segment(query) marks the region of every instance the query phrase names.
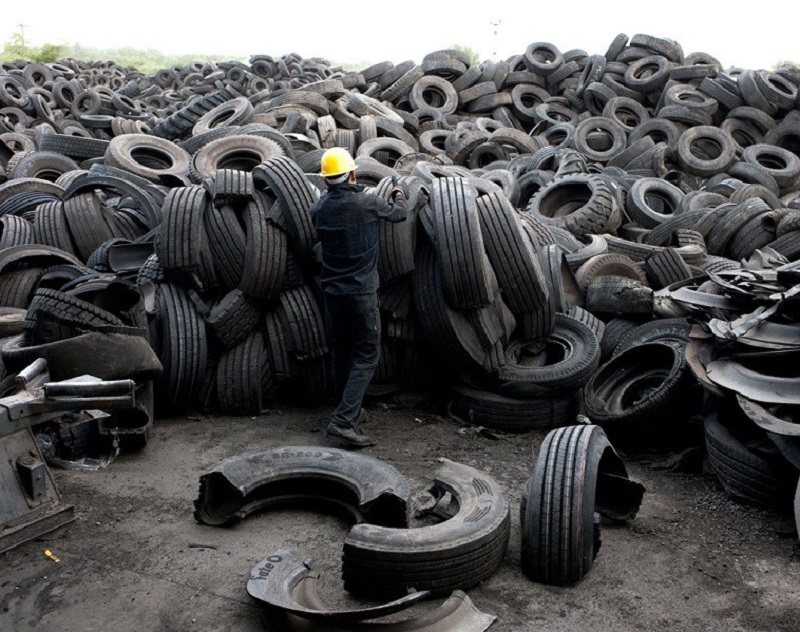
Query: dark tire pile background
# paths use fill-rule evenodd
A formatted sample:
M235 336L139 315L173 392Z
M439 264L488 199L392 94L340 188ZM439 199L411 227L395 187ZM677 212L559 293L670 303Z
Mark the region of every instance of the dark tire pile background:
M480 425L511 433L569 425L581 411L626 449L682 450L707 443L711 463L731 496L756 503L790 506L800 465L795 397L774 398L716 379L720 363L738 363L740 375L764 372L768 365L796 367L767 374L790 385L798 379L797 297L800 242L800 72L727 68L707 52L685 54L678 42L642 34L617 37L600 56L537 41L512 59L474 64L456 50L433 51L420 62L381 62L358 72L345 72L320 58L254 56L249 62L197 63L145 76L110 62L6 63L0 78L0 300L6 377L32 357L46 356L59 379L82 373L154 379L155 414L165 416L190 410L255 416L275 399L313 406L330 395L328 356L309 209L325 188L317 173L324 149L341 145L357 156L359 182L387 197L394 176L408 187L414 212L407 223L382 226L380 261L383 352L373 386L375 394L435 383L453 414ZM759 402L760 425L747 413L750 400ZM736 324L754 313L757 320L737 334ZM784 421L782 429L764 422L765 415ZM754 326L770 331L753 343Z

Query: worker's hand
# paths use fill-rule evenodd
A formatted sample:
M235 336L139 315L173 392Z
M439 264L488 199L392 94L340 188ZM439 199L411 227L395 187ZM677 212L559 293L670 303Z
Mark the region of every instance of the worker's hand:
M398 183L398 178L392 175L391 182L393 188L390 191L390 198L393 202L398 196L408 197L409 193L406 185L402 183Z

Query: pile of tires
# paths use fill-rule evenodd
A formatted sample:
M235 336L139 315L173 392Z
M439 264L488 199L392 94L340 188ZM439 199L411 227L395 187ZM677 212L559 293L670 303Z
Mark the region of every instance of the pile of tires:
M27 312L42 289L64 292L109 277L138 287L146 310L146 336L164 368L155 385L157 409L164 415L192 408L241 415L257 414L276 396L311 405L325 401L329 392L328 359L309 208L325 189L317 173L320 156L328 147L343 146L355 154L360 182L385 197L395 176L409 188L413 209L407 223L382 226L380 250L382 353L374 387L385 390L428 383L443 385L453 413L476 424L514 432L567 426L583 410L615 438L661 443L671 438L670 422L688 419L697 385L684 358L690 325L707 323L720 314L675 306L705 278L790 266L800 253L800 122L797 71L726 69L709 53L685 54L676 41L642 34L616 37L604 54L560 50L550 42L536 42L512 59L472 63L456 50L433 51L420 62L380 63L349 73L320 58L254 56L249 63L199 63L146 76L112 64L63 60L57 64L6 63L0 79L0 256L0 306ZM58 256L14 255L16 247L58 250ZM765 317L778 325L793 322L794 312L780 309ZM30 330L15 330L30 345ZM64 336L84 329L61 327Z

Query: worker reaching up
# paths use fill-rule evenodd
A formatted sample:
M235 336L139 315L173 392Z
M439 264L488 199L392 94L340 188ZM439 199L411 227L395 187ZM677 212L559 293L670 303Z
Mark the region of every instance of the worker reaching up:
M322 267L320 280L323 291L327 334L331 351L334 388L339 401L327 425L327 435L341 439L354 448L374 445L374 441L362 432L360 424L367 418L361 404L379 360L381 328L377 293L379 288L378 259L378 221L383 220L394 222L405 221L407 216L407 197L403 188L396 186L390 192L390 203L356 183L356 163L344 148L333 148L326 151L321 158L321 174L325 179L328 189L311 208L311 216L319 237Z

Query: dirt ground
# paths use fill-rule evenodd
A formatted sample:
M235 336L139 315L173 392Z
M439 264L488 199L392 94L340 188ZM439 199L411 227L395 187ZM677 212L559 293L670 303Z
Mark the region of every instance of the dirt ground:
M322 432L329 409L286 409L252 418L193 416L157 421L150 443L139 453L123 455L107 469L99 472L54 471L65 502L75 505L78 520L38 541L30 542L0 556L0 631L44 630L68 632L165 630L248 631L263 630L258 609L244 589L250 568L279 547L317 558L323 574L322 597L332 605L349 602L339 577L342 540L348 526L338 518L304 510L280 510L252 516L230 529L197 524L191 515L201 472L221 459L260 447L287 445L337 445ZM365 452L397 466L418 493L428 487L439 456L478 467L495 477L506 489L512 504L512 533L508 552L498 573L467 593L479 610L497 616L490 631L627 631L643 630L751 632L797 631L800 619L800 548L786 532L787 516L732 503L708 468L698 474L674 474L655 468L652 461L626 459L630 475L648 488L640 514L627 525L603 525L603 545L589 575L575 587L555 588L530 582L520 571L518 504L526 477L544 433L489 438L436 415L429 403L406 401L405 405L372 407L367 430L379 443ZM43 555L49 547L61 560L57 565ZM438 600L415 606L413 612L438 605Z

